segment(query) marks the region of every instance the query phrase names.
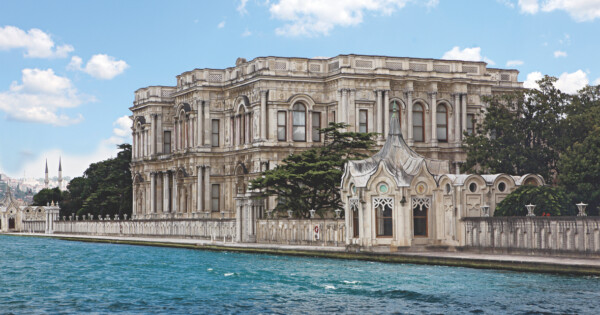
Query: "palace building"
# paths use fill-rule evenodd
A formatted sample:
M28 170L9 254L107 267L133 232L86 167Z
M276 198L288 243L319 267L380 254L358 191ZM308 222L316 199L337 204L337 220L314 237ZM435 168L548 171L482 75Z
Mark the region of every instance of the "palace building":
M330 58L259 57L249 61L239 57L234 66L224 69L196 69L177 75L177 86L153 86L137 89L132 107L133 131L132 173L134 178L133 205L133 219L188 218L239 218L252 231L254 222L275 205L275 199L255 200L248 188L248 181L267 169L273 168L288 155L324 142L317 130L331 122L349 123L348 131L379 132L378 146L383 146L390 134L390 119L395 119L407 147L416 154L434 162L436 169L453 183L464 181L457 171L467 156L461 148L463 132L474 133L474 122L481 119L480 114L487 107L483 97L522 89L522 82L518 82L518 71L490 68L483 62L361 55L340 55ZM425 181L427 189L434 189L432 183ZM253 240L250 235L241 240ZM392 109L399 108L394 116Z

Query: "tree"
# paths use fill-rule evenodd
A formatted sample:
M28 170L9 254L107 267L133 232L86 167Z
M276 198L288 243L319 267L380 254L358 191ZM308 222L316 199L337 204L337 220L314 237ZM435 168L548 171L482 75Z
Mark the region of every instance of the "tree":
M552 216L569 215L573 215L577 213L575 206L569 202L571 201L563 190L559 188L544 186L530 186L528 185L520 187L509 195L501 202L497 206L494 212L494 217L511 216L524 216L528 214L525 205L531 204L536 205L534 212L535 216L540 216L544 213L548 213Z
M558 178L559 183L567 192L571 203L583 202L588 204L587 210L587 214L598 215L600 206L600 126L596 125L595 129L582 141L574 144L561 155L558 166L561 171Z
M341 123L332 123L328 127L319 130L325 137L325 144L321 147L312 148L297 154L292 154L284 159L281 164L271 170L264 171L262 175L251 181L251 189L262 191L259 197L277 196L278 203L274 210L284 212L291 209L296 217L309 217L309 209L315 209L317 214L322 217L328 212L342 207L340 195L338 188L343 171L344 164L351 159L357 159L366 157L366 152L376 143L372 139L375 133L344 132L340 130L349 126Z
M520 174L533 173L539 174L548 179L554 178L557 172L556 164L560 153L564 149L567 142L561 125L571 98L554 87L555 78L546 76L538 82L540 88L527 90L505 95L497 96L485 99L489 105L483 121L477 128L476 134L465 136L464 147L467 153L467 160L462 168L463 172Z
M45 206L52 203L52 202L57 203L58 201L59 205L63 201L63 197L61 192L59 188L44 188L37 193L33 198L33 205L38 206Z

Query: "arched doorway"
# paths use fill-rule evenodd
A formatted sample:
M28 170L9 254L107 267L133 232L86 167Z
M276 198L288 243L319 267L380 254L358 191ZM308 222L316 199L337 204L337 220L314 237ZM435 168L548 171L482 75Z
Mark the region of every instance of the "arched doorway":
M9 231L11 229L15 229L15 219L13 218L9 218L8 221L8 227Z
M413 233L414 237L428 237L428 210L430 207L430 198L413 198L412 202L413 206Z

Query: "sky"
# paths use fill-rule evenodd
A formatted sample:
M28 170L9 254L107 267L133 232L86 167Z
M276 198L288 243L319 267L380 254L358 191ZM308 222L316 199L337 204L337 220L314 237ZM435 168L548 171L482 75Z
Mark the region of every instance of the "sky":
M341 54L361 54L485 61L489 67L517 69L526 87L535 87L535 81L546 74L558 77L557 86L566 93L574 93L583 86L600 84L600 0L320 0L118 1L54 1L1 0L0 5L0 172L13 177L44 177L44 162L47 158L51 177L57 175L58 159L62 157L63 176L81 176L89 164L116 156L117 144L131 142L129 117L135 90L152 85L176 85L176 75L197 68L224 68L234 66L238 56L250 60L258 56L313 57L331 57Z

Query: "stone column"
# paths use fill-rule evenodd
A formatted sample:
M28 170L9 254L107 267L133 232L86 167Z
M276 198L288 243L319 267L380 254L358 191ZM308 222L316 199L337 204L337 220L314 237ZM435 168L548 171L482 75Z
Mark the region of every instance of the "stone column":
M430 94L431 102L431 145L433 146L437 146L438 141L437 136L437 92L432 92L428 94Z
M198 166L197 169L197 190L196 188L197 196L197 212L201 212L203 209L203 205L202 192L203 194L202 185L202 166Z
M462 101L461 102L461 112L462 122L461 135L465 130L466 132L467 122L467 94L465 93L463 94L461 94Z
M197 141L197 146L202 146L203 144L203 137L202 137L204 129L205 129L203 123L203 105L204 101L198 100L200 101L197 101L197 137L196 135Z
M267 113L267 104L268 90L261 90L260 93L260 102L261 100L260 107L260 139L262 140L266 140L268 136L267 133L268 120Z
M164 173L163 171L163 213L169 212L169 174L166 170Z
M377 132L378 133L380 134L379 137L383 137L383 126L382 128L383 117L382 104L381 91L379 90L375 90L376 102L376 115L375 119L374 119Z
M308 107L307 107L305 123L306 124L305 131L306 137L306 141L307 143L311 143L312 141L312 110L308 110Z
M137 184L133 183L132 188L132 214L134 217L137 213L136 204L137 199L137 195L136 190Z
M157 147L156 152L159 153L164 153L163 144L163 137L164 133L162 127L162 115L157 115L157 125L156 123L157 129Z
M176 170L173 174L173 188L172 207L172 211L173 213L177 213L178 211L178 200L179 202L177 179L177 172Z
M408 141L408 145L412 145L414 144L413 135L413 108L412 91L408 91L406 92L407 98L407 127Z
M204 189L205 193L204 196L205 196L204 200L205 204L204 209L205 212L210 212L211 210L212 212L210 200L211 202L211 195L210 174L210 166L205 166L204 169Z
M150 213L156 213L156 173L152 172L150 173L151 185L151 199L150 201L151 205L150 209L151 209Z
M136 158L137 156L137 149L136 151L137 140L136 142L137 133L133 131L132 134L132 158Z
M155 119L156 121L156 115L153 114L149 117L151 118L150 135L150 155L151 155L156 153L156 124Z
M339 112L339 121L337 122L343 123L347 123L347 118L348 98L348 89L341 89L341 105L338 112Z
M383 128L384 134L384 138L387 138L387 135L389 132L390 117L389 112L389 90L385 90L381 92L383 93L383 99L384 107L383 112L384 110L384 124Z
M204 104L204 129L206 130L211 125L210 120L210 103L208 102L203 102ZM205 132L204 135L204 145L210 147L211 145L211 141L210 137L211 133L209 132Z
M456 93L452 94L452 95L454 99L454 116L453 114L454 120L454 141L459 144L461 137L461 127L460 129L461 121L461 115L460 94Z

